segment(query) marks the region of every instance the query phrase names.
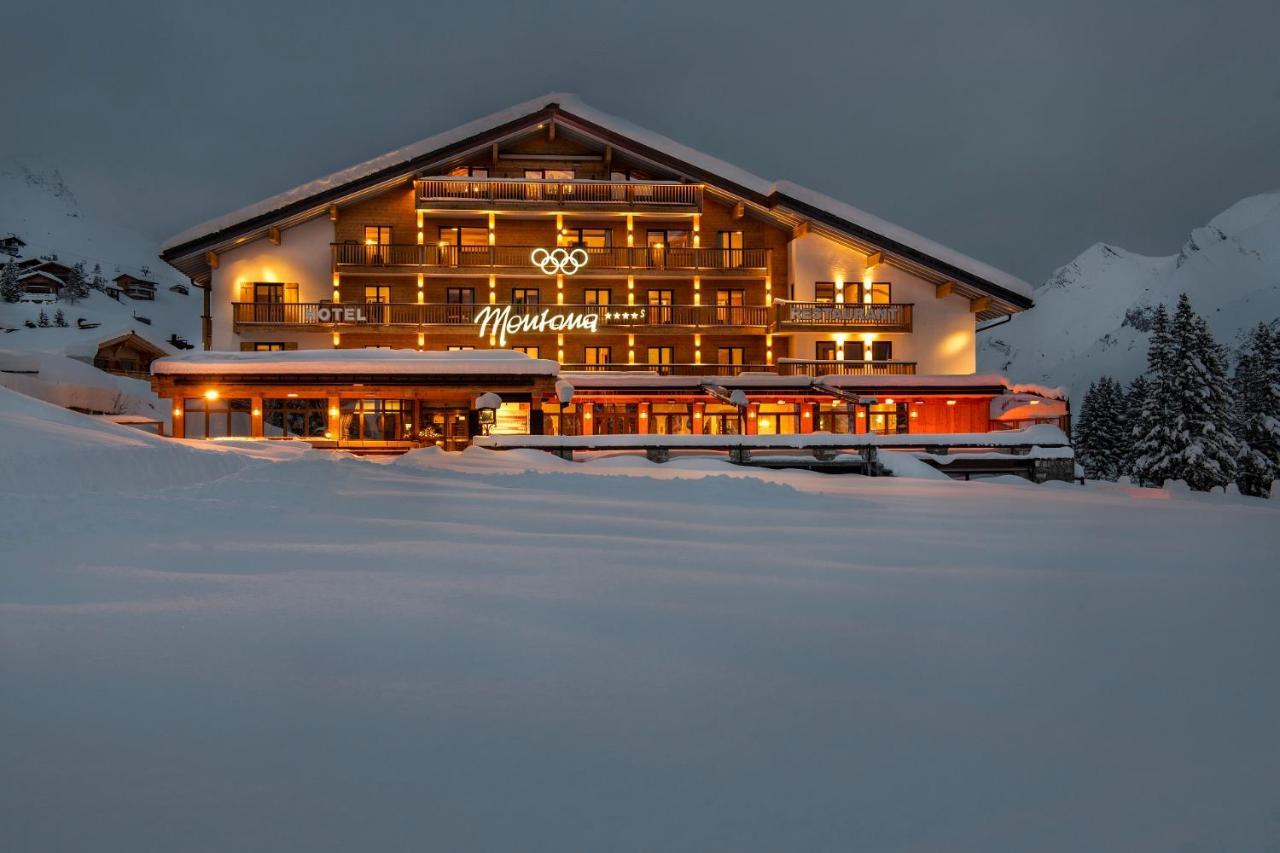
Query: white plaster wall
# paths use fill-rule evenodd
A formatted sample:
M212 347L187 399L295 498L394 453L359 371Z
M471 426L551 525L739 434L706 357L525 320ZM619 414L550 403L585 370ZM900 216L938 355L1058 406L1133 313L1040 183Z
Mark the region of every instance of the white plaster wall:
M935 296L935 285L889 264L883 264L875 268L873 280L891 282L893 302L913 304L913 332L904 334L876 334L875 339L892 340L894 361L916 361L919 374L973 374L976 369L975 320L966 298L954 295L940 299ZM865 255L816 234L808 234L789 243L789 276L794 288L794 300L813 300L815 282L841 279L847 283L863 281ZM790 357L814 359L816 340L834 340L834 334L798 333L791 335Z
M223 253L219 256L219 268L213 271L211 296L212 346L214 350L239 350L241 340L295 341L300 349L332 347L329 334L264 332L241 336L234 333L231 304L239 300L240 284L258 282L297 282L299 302L317 302L332 297L332 273L330 243L334 240L333 224L323 215L302 224L282 231L280 246L273 245L267 238L259 239Z

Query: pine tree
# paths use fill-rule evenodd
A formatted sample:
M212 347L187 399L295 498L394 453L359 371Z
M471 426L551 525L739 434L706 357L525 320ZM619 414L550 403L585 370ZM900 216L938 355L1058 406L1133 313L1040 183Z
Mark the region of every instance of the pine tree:
M42 308L37 319L37 327L46 328L50 326L50 321L48 316Z
M1270 497L1272 484L1280 473L1280 339L1262 322L1251 333L1236 368L1235 382L1238 405L1237 410L1236 436L1240 444L1236 480L1242 494L1264 497Z
M89 286L94 290L101 291L105 290L106 281L102 273L100 264L96 262L89 279Z
M74 304L90 295L89 286L86 282L83 262L78 262L72 268L66 279L64 286L60 292L60 297Z
M1122 468L1122 474L1134 477L1135 450L1134 429L1137 424L1149 390L1149 384L1146 376L1139 374L1130 384L1124 394L1124 429L1123 436L1125 453Z
M13 303L19 301L23 293L23 289L18 279L17 265L11 261L0 268L0 299L6 302Z
M1148 349L1146 380L1146 390L1141 399L1141 406L1131 426L1133 445L1132 473L1140 485L1162 486L1165 480L1176 477L1171 456L1175 445L1174 426L1174 354L1167 311L1162 303L1157 308L1153 317Z
M1171 328L1177 353L1179 405L1180 413L1177 430L1180 440L1176 462L1181 478L1195 491L1208 491L1216 487L1224 487L1234 481L1239 445L1232 431L1233 413L1233 394L1228 375L1226 350L1216 342L1204 319L1195 314L1186 295L1182 293Z
M53 319L54 325L61 328L65 328L69 325L62 310L59 307L56 311Z
M1090 385L1082 405L1081 413L1075 432L1075 443L1077 460L1085 470L1085 476L1091 479L1116 481L1123 472L1127 454L1128 443L1125 433L1125 404L1123 391L1118 381L1105 376Z

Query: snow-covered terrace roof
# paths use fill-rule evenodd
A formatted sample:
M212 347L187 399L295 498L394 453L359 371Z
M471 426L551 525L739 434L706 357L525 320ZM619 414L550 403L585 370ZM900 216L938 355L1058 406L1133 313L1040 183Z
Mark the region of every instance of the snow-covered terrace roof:
M597 110L570 93L552 93L507 108L299 186L185 230L162 244L162 257L190 275L193 270L178 262L286 218L307 214L380 182L394 180L467 149L552 116L579 125L585 132L603 134L618 147L665 164L692 177L747 197L757 204L806 218L956 279L958 284L974 286L1021 309L1032 306L1033 286L1016 277L838 200L789 182L769 180L615 116Z
M504 350L467 351L354 350L303 350L272 352L191 352L159 359L153 362L151 369L154 375L263 374L296 375L369 374L443 376L452 375L494 375L555 376L558 372L558 362L544 359L532 359L519 352Z

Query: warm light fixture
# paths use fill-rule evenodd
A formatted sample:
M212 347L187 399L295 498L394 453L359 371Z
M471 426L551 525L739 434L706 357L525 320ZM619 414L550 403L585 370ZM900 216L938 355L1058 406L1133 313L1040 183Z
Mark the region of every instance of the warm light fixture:
M910 417L912 418L916 418L919 416L919 412L914 410L910 412Z
M289 398L296 398L300 395L294 392L291 392L286 395Z
M884 401L886 405L893 405L896 403L895 402L894 398L886 398L885 401Z
M176 406L173 410L173 416L176 418L182 416L182 410Z
M946 401L946 405L951 406L955 406L957 402L957 401L953 399L950 399Z
M777 405L781 406L785 405L785 401L781 399L777 401Z
M1041 401L1037 399L1033 399L1029 401L1030 406L1031 405L1039 405Z
M210 400L217 400L220 396L218 391L215 389L209 389L204 394L205 399Z

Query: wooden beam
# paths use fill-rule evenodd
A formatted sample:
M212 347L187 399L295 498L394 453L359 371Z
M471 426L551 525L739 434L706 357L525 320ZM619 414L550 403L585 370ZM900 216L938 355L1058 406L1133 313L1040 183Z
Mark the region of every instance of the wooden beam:
M279 227L274 227L274 226L268 229L268 240L274 245L279 246L281 243L281 233Z
M554 120L547 122L547 137L548 141L554 141L556 134L556 124Z
M745 205L743 202L739 202L734 205L732 214L734 219L742 219L745 215Z
M876 251L868 255L866 263L866 267L873 267L884 262L884 253Z
M806 235L809 233L809 225L808 221L802 221L793 227L792 234L793 239L797 239Z
M496 176L499 160L499 146L497 142L491 144L491 166L490 177Z
M212 269L217 269L219 266L219 257L217 253L213 251L208 251L205 256L206 264Z
M952 294L954 290L955 283L951 281L947 281L936 286L935 294L936 298L944 298Z
M606 144L603 158L605 175L607 180L611 174L612 168L613 146L610 144Z
M330 221L337 223L338 219L338 209L336 205L331 205L328 210L329 217Z
M971 313L980 313L986 310L990 307L992 300L991 296L984 296L970 300L970 309Z

